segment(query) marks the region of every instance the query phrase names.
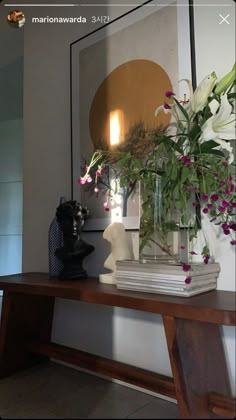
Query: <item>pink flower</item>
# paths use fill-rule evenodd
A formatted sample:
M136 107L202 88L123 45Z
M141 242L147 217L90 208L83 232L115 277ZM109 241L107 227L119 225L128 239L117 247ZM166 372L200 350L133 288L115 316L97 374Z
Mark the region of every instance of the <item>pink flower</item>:
M169 98L170 97L174 96L176 94L171 91L166 91L165 94L165 96Z
M94 190L95 193L98 193L99 192L99 188L97 187L95 187Z
M191 269L191 265L184 263L183 262L182 267L183 271L187 272Z
M213 201L217 201L219 198L220 197L216 194L212 194L214 195L211 195L211 200Z
M193 277L190 276L186 277L185 282L186 284L190 284L192 280L192 278Z
M208 209L212 209L213 208L213 204L207 204Z
M96 176L100 176L101 175L101 171L99 170L98 169L95 173Z
M86 179L87 184L88 183L91 183L93 180L91 176L89 175Z
M219 212L224 213L225 212L225 208L222 206L221 206L218 208Z
M224 229L223 232L225 235L229 235L230 234L230 230L228 229Z
M207 214L209 210L207 209L209 208L203 208L203 210L202 210L204 214Z
M104 205L104 209L108 208L108 202L104 202L103 207Z
M225 185L225 181L221 180L219 183L220 186L224 186Z
M232 202L231 205L233 208L236 208L236 202Z
M207 201L208 199L208 195L204 194L203 195L202 193L201 198L203 201Z
M82 177L81 176L78 180L78 182L79 184L84 185L86 182L86 178Z

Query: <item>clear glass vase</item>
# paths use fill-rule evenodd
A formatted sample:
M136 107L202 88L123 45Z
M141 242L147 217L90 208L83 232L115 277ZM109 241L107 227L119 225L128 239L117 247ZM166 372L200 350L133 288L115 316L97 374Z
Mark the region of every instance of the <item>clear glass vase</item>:
M139 240L140 262L153 262L171 264L178 264L182 261L181 244L180 213L178 210L172 209L168 210L163 204L162 183L162 177L158 175L154 174L150 178L148 183L141 185L141 203Z

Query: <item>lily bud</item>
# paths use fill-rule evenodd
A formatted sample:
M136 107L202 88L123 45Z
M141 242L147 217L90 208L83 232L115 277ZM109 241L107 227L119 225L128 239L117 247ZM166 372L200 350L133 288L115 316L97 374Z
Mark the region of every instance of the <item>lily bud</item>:
M228 88L232 85L236 78L236 63L235 63L231 71L226 74L219 82L216 87L215 92L217 95L221 95L221 94L226 92Z
M215 72L212 72L212 73L204 78L198 86L194 92L193 96L190 100L192 112L196 113L202 110L205 106L207 102L208 98L214 87L216 83L217 77Z

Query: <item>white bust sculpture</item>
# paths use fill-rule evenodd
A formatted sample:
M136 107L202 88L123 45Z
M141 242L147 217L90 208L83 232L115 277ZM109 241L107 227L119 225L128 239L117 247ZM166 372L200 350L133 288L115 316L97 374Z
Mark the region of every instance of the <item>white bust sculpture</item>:
M125 229L123 224L118 222L114 222L107 227L103 233L103 238L108 241L111 245L111 252L107 258L104 263L104 267L113 271L111 273L103 274L99 275L99 281L102 283L106 283L115 284L115 279L114 272L116 268L116 260L132 259L132 253L131 253Z

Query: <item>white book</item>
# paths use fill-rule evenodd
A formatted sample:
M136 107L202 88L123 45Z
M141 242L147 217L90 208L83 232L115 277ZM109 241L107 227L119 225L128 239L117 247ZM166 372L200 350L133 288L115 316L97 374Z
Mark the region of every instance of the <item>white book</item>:
M158 282L176 282L183 283L188 276L186 272L181 275L175 275L171 274L169 275L163 274L159 274L144 272L146 273L137 272L121 271L123 272L116 271L115 276L118 280L119 278L134 279L139 279L144 281L146 280L150 280ZM213 273L199 274L195 275L190 273L191 279L192 277L192 282L196 282L204 280L206 281L213 277L218 277L218 273Z
M191 267L189 271L185 272L183 270L182 264L171 264L155 263L151 262L141 263L137 260L124 260L122 261L116 261L116 270L119 274L119 272L123 272L144 273L150 273L172 275L172 274L177 276L180 275L185 276L201 274L208 274L216 272L220 272L220 263L210 263L206 264L202 263L190 263Z
M116 283L119 284L139 284L144 286L147 285L152 285L158 287L162 286L163 287L181 287L189 288L203 286L213 282L217 282L217 276L211 275L207 279L203 278L205 279L196 280L196 281L192 280L190 284L186 284L184 279L182 282L170 281L158 281L146 279L140 279L136 278L136 279L131 278L123 277L116 278Z
M144 287L140 286L132 287L125 285L117 285L118 290L119 289L137 291L160 294L171 295L176 296L189 297L202 293L212 290L216 289L216 283L212 283L205 287L202 287L189 290L187 289L181 290L170 290Z

